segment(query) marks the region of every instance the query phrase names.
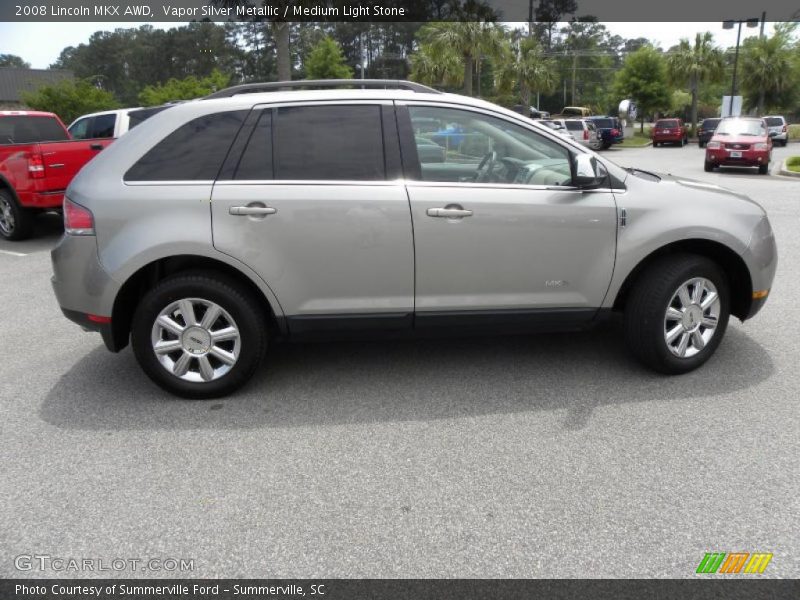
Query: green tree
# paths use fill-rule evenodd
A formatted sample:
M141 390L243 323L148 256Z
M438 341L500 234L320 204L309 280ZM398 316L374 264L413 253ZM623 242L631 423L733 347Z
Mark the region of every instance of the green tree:
M553 91L557 82L557 75L554 62L545 56L543 48L534 37L522 37L514 41L505 43L495 59L495 89L502 94L508 93L517 87L521 101L527 107L531 102L531 91L549 93Z
M709 83L719 81L724 73L724 57L722 51L713 45L713 35L709 32L696 34L694 45L690 43L688 39L681 39L679 45L669 56L667 60L668 70L672 77L688 83L691 99L691 120L692 126L696 131L698 116L698 105L699 87L701 83Z
M764 114L765 107L776 108L784 108L793 100L794 92L797 88L797 78L800 73L797 69L797 49L793 48L792 35L795 28L794 24L777 26L773 35L769 37L747 39L743 46L741 70L742 76L742 87L748 106L757 108L759 114Z
M637 103L641 117L641 129L643 133L644 117L670 107L670 95L667 80L667 71L664 57L651 46L644 46L627 56L621 70L615 75L614 90L619 98L631 98Z
M230 77L215 69L209 76L201 79L194 76L189 76L182 79L170 79L166 83L154 86L146 86L139 95L139 102L144 106L160 105L171 101L196 99L228 86Z
M410 56L411 70L410 76L412 80L429 85L438 85L447 87L461 86L463 82L463 69L461 57L452 51L440 51L429 44L421 44L416 52Z
M9 54L0 54L0 67L26 68L30 68L30 64L17 55Z
M438 22L427 25L419 30L420 42L430 45L435 53L439 53L443 56L448 52L454 52L461 58L463 70L463 92L467 95L472 95L473 89L473 73L476 62L484 55L492 56L501 51L505 30L500 26L494 23L473 21L469 22Z
M344 79L351 78L353 74L352 69L345 64L345 60L340 46L331 37L325 36L313 47L305 62L306 76L310 79Z
M43 86L33 92L21 94L25 104L36 110L52 112L58 115L64 122L68 124L78 117L84 114L117 108L119 105L115 97L109 92L96 87L89 81L67 79L53 85Z

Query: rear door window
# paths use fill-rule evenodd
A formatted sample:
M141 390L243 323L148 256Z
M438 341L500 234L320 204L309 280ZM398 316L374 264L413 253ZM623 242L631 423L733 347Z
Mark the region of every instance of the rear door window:
M272 110L263 110L250 136L235 173L235 180L269 180L273 178L272 125Z
M95 117L85 117L75 122L69 129L72 138L78 140L90 138L91 124L94 118Z
M112 113L112 114L97 115L94 119L91 129L91 138L111 138L114 136L114 132L117 115Z
M386 173L380 105L319 105L315 106L281 107L277 109L276 121L273 125L274 178L278 180L337 180L364 181L385 180Z
M230 147L248 112L242 110L215 113L197 118L183 125L156 144L129 169L124 178L125 181L210 181L215 180Z

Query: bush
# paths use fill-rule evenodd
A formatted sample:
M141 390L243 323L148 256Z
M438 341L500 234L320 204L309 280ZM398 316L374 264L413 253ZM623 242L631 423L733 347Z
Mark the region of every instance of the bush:
M55 113L68 125L78 117L85 114L117 108L119 104L112 93L94 86L88 80L73 80L67 79L52 85L43 86L32 92L22 94L23 102L32 109Z
M786 165L789 170L796 172L800 172L800 156L793 156L786 159Z

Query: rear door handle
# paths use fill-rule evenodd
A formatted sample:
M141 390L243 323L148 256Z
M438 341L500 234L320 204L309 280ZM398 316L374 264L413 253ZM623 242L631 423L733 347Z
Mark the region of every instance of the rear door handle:
M459 207L458 208L449 206L442 208L431 208L427 209L426 214L431 217L450 218L461 218L468 217L473 215L473 211L464 209Z
M100 143L94 143L89 146L91 150L96 150L98 151L103 149L103 145Z
M233 206L229 208L229 214L237 216L264 216L277 213L277 209L271 207L255 206Z

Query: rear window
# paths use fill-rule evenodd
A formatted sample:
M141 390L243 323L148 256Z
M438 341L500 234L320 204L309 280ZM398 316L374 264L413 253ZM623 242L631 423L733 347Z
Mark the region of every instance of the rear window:
M721 119L705 119L701 124L701 125L704 129L708 129L715 128L719 123Z
M765 120L768 126L774 127L775 126L782 126L784 123L784 119L780 117L767 117Z
M19 144L53 141L64 141L70 139L68 134L58 121L54 117L36 116L12 115L10 116L0 116L0 145Z
M605 127L609 129L615 127L614 123L612 119L608 118L609 119L594 119L591 121L595 123L596 127L605 129Z
M659 120L656 124L656 128L675 128L679 127L678 120Z
M158 143L132 166L125 175L124 181L210 181L216 178L225 157L248 111L228 111L203 116L186 123Z
M129 124L128 128L131 129L138 125L150 117L170 107L169 104L165 106L161 106L142 109L135 110L128 113L129 120Z
M584 127L583 123L579 121L565 121L566 126L568 130L573 131L581 131L585 128Z

